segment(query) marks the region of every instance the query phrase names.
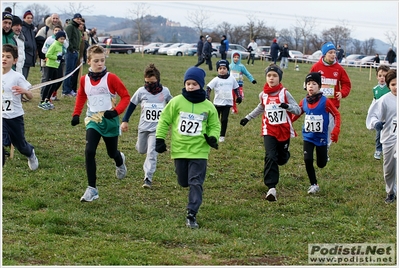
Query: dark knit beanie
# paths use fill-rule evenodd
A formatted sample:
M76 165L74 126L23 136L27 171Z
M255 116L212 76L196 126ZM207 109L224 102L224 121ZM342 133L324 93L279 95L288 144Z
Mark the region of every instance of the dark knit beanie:
M2 15L2 20L8 20L6 19L13 21L13 15L11 13L7 12L3 12Z
M65 32L61 31L60 31L58 32L57 32L55 36L55 40L57 40L61 37L67 38L66 37L66 36Z
M12 26L18 25L22 25L22 20L17 16L15 16L13 17Z
M283 81L282 80L283 72L280 67L274 64L272 64L265 69L265 74L266 76L268 72L273 71L277 73L279 77L279 82Z
M309 81L313 81L317 83L319 86L319 90L321 87L321 74L318 72L312 72L308 74L305 79L305 87L306 85Z
M225 66L229 72L229 62L227 60L223 59L222 59L216 62L216 70L218 70L220 66Z
M205 78L206 74L204 70L200 68L196 67L189 67L185 73L184 78L184 85L187 80L193 80L197 82L200 86L200 87L202 90L205 84Z

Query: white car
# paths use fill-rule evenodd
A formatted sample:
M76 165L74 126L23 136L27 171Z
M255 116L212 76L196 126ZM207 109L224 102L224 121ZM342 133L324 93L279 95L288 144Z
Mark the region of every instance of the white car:
M154 49L154 48L158 48L164 43L151 43L147 45L142 48L142 52L145 54L151 54Z
M305 59L303 53L299 51L295 50L289 50L289 55L291 56L287 59L290 61L296 62L295 61L295 60L300 61L300 60L304 60Z
M167 51L170 49L178 47L186 43L175 43L173 44L172 45L168 47L164 47L159 49L157 54L162 55L167 55Z
M360 60L367 56L366 55L358 54L352 54L348 56L347 57L342 59L341 64L341 65L358 66L360 64Z
M196 48L196 44L194 43L190 44L186 43L182 45L174 48L171 48L167 51L167 55L172 56L181 56L186 55L189 49L192 48Z
M319 61L322 56L322 54L321 50L318 50L316 51L311 55L307 57L307 62L315 63L315 62Z

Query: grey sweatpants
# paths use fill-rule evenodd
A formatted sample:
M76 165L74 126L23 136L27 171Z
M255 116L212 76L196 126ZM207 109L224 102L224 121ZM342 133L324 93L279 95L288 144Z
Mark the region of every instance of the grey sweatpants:
M386 186L386 190L387 194L391 194L395 193L396 195L396 176L397 172L396 159L394 156L396 152L396 143L393 143L388 145L385 143L386 144L382 144L383 152L383 168L384 178Z
M136 150L141 154L146 154L146 158L143 165L144 175L144 181L146 177L147 178L152 182L153 175L156 169L157 159L158 154L155 150L155 145L156 141L155 132L144 131L140 132L139 130L138 135L138 137L136 145Z

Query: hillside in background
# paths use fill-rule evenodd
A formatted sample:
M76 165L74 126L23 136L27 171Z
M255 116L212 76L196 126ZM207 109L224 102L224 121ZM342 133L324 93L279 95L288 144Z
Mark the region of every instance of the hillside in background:
M125 18L101 15L85 15L86 25L87 28L91 28L96 27L99 36L109 35L118 36L127 42L136 43L137 41L133 36L133 25L132 21ZM199 37L196 29L185 26L166 26L168 19L161 16L154 17L149 15L149 20L152 25L153 32L151 42L169 42L176 43L174 42L196 43ZM384 42L378 39L375 39L375 48L376 52L382 55L386 54L391 45ZM64 22L69 16L60 13L60 19Z

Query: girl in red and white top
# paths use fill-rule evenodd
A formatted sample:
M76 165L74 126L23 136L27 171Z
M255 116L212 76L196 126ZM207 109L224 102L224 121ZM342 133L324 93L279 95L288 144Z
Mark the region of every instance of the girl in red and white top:
M256 108L239 122L243 126L247 125L248 121L262 114L262 135L264 139L265 154L264 173L264 183L269 189L266 195L267 201L276 201L276 190L275 188L279 181L279 166L287 163L290 157L289 146L290 138L297 136L292 124L291 118L292 114L301 115L301 109L293 97L281 83L283 72L276 64L272 64L265 69L266 77L266 82L262 91L259 95L260 102Z
M84 194L81 199L81 202L89 202L99 198L96 186L96 165L95 158L97 147L101 138L104 140L107 150L108 156L114 160L116 165L116 178L123 179L126 175L127 171L125 163L125 157L123 153L118 150L118 137L120 134L120 124L118 115L124 112L129 104L130 97L128 91L119 77L114 74L107 71L105 64L105 52L104 48L98 45L89 46L87 53L88 55L89 73L81 77L71 124L73 126L79 124L79 117L87 100L87 108L86 117L84 121L86 126L86 141L85 156L86 168L88 179L88 186ZM116 105L116 100L117 94L120 98L120 102Z

